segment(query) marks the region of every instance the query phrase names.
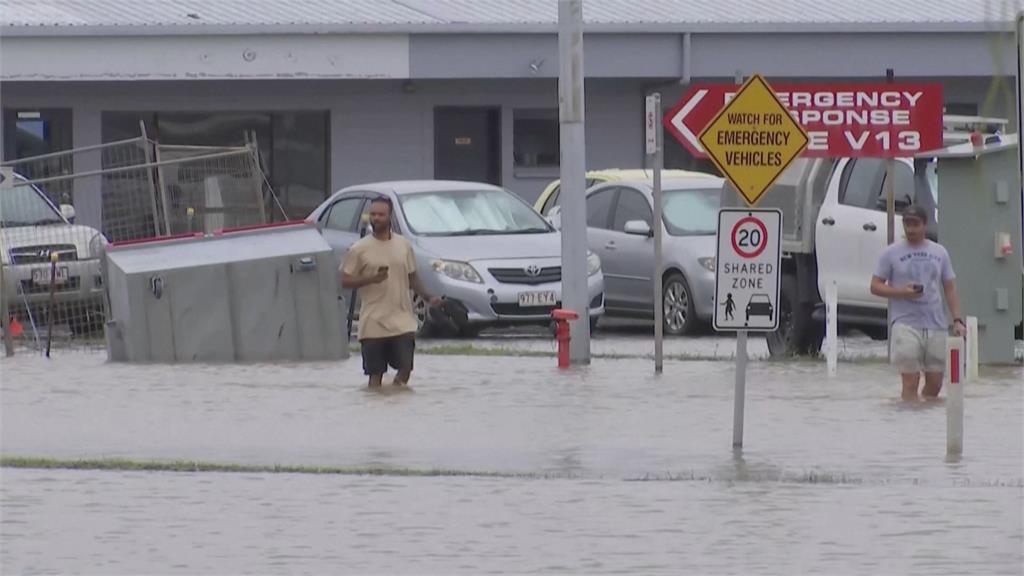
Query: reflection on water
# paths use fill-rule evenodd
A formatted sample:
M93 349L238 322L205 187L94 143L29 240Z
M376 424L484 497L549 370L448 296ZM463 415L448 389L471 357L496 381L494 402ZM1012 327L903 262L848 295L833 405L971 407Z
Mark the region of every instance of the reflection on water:
M51 360L22 356L1 362L0 448L4 454L65 458L187 459L219 462L523 472L550 479L458 477L422 478L205 473L169 473L2 470L3 572L180 573L552 572L829 573L1020 573L1022 541L1022 368L991 370L965 389L965 449L960 460L945 459L945 405L900 402L898 378L884 364L842 365L839 378L828 380L820 363L754 363L749 369L744 451L731 451L732 365L726 362L667 362L664 376L653 377L649 360L596 361L587 369L558 372L549 358L467 358L427 356L418 357L413 392L368 392L357 360L335 364L230 366L138 366L105 364L100 357L81 354Z

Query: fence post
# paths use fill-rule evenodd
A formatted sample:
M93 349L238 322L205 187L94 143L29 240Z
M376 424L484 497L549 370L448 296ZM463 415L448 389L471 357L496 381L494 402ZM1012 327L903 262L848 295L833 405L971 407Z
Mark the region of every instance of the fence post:
M150 197L153 214L154 236L160 236L160 217L157 205L157 193L156 184L152 173L148 173L147 176L150 192ZM152 164L153 160L153 153L146 129L144 120L139 121L141 137L141 142L144 151L146 164ZM169 235L169 231L164 229L164 235Z
M160 150L159 142L155 141L153 147L157 173L157 183L159 190L161 203L163 211L164 229L165 235L172 235L173 233L170 222L170 207L167 198L167 189L163 174L163 166L161 165Z
M963 385L965 373L964 339L959 337L947 337L947 356L949 380L946 403L947 429L947 455L955 456L963 453L963 418L964 414L963 397Z

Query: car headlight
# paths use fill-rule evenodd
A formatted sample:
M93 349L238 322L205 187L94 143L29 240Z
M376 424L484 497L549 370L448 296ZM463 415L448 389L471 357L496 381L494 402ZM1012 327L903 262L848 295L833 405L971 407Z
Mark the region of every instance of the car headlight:
M716 257L706 257L704 258L698 258L698 263L704 268L709 271L714 272L716 271Z
M441 260L435 260L431 263L435 272L443 274L451 279L475 283L483 283L482 278L470 264L464 262Z
M601 269L601 262L599 256L595 253L588 251L587 260L587 268L588 276L592 276L598 273Z
M90 239L88 247L88 258L92 259L101 257L104 249L109 243L103 234L98 233Z

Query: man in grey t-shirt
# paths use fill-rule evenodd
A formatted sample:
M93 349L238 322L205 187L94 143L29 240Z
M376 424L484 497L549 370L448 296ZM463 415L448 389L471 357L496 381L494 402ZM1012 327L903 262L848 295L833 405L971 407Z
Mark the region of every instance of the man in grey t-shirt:
M954 319L954 331L959 336L963 336L965 328L960 312L960 304L955 282L955 276L948 253L944 247L925 238L927 211L917 206L910 206L903 211L903 222L906 240L894 243L883 252L871 282L871 293L891 300L890 337L892 363L900 370L902 381L902 397L906 400L917 400L921 372L925 374L925 384L922 393L925 398L936 398L941 389L945 363L948 322L943 301L944 296Z

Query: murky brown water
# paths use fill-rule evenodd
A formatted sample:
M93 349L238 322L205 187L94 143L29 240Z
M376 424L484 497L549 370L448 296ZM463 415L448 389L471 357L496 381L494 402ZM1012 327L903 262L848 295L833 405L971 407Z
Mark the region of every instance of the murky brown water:
M966 389L965 455L958 463L945 461L945 410L941 404L910 407L894 400L899 390L889 367L876 364L841 364L839 378L827 380L821 363L753 363L748 381L745 448L740 459L731 453L732 365L727 362L668 362L664 376L654 377L648 360L598 360L588 368L559 374L550 358L418 357L413 394L382 395L365 392L357 359L337 365L161 366L108 365L101 356L77 353L49 361L24 355L0 362L0 448L4 454L72 458L185 459L243 463L457 469L551 474L551 479L455 477L429 478L2 470L3 572L176 573L384 573L577 572L964 574L1022 573L1024 482L1024 368L990 370Z

